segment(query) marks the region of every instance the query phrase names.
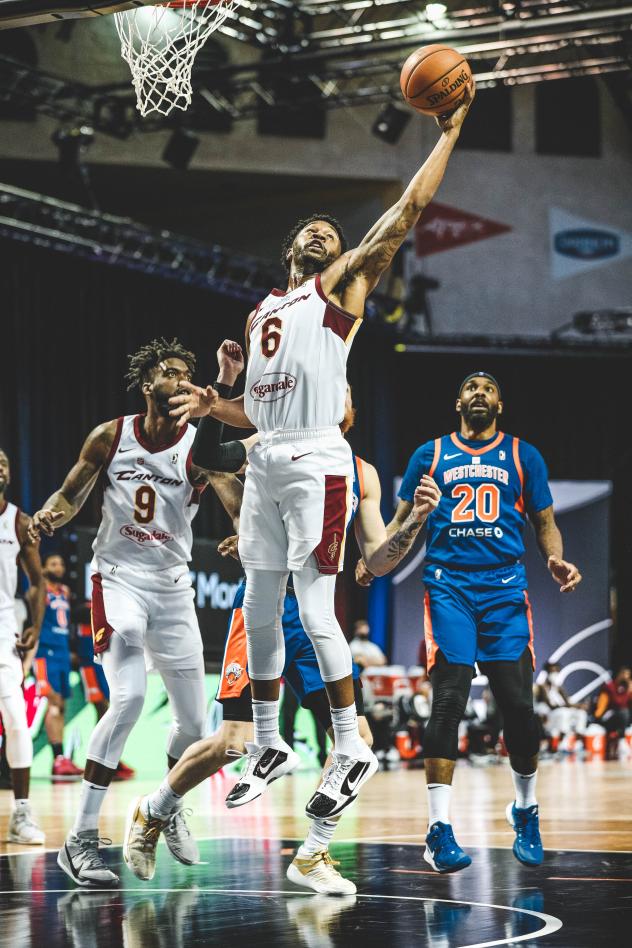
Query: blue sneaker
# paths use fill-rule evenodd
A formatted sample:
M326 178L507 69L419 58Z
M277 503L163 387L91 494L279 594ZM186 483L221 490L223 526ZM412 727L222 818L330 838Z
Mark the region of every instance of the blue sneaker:
M544 852L539 830L538 804L525 808L517 808L514 802L507 805L506 814L508 821L515 831L516 837L513 846L513 852L515 856L522 864L530 866L538 866L543 862Z
M460 848L455 839L451 825L437 821L431 827L426 838L426 846L424 854L425 861L436 871L440 873L449 873L458 871L465 868L471 864L471 858Z

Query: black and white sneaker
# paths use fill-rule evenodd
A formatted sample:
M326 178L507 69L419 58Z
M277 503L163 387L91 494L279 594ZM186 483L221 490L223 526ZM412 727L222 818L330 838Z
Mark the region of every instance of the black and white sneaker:
M324 774L320 785L306 806L306 815L311 818L330 818L338 814L355 800L361 787L371 778L378 768L378 761L374 754L367 749L369 756L363 759L354 758L333 752L332 757L333 763Z
M298 766L300 759L290 746L283 742L278 746L259 746L255 744L246 742L247 757L246 767L239 780L228 794L225 801L228 808L238 807L250 802L260 796L270 783L291 772Z
M75 834L71 832L58 854L57 863L62 870L78 885L86 887L110 887L119 885L119 877L106 865L99 852L99 841L98 832L90 830Z

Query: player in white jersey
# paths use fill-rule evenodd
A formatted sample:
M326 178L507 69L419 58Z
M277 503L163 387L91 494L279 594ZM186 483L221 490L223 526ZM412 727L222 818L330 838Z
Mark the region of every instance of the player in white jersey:
M10 483L10 463L6 453L0 449L0 712L2 718L7 761L10 768L14 802L6 838L8 842L35 845L44 843L45 837L32 815L29 802L30 769L33 757L32 741L28 726L23 691L23 657L37 645L45 607L45 583L37 544L32 543L27 536L29 517L5 498L5 494ZM29 587L26 597L30 612L31 625L23 630L18 628L15 607L15 599L18 577L18 560L28 577Z
M451 117L440 120L441 138L400 199L374 225L357 248L348 251L340 225L328 215L315 215L298 223L284 245L283 260L289 275L286 290L273 290L247 319L246 338L250 358L244 396L233 400L222 399L211 387L204 390L189 386L189 395L173 399L174 411L182 420L211 413L227 424L258 427L261 440L250 455L241 516L239 551L248 581L244 609L253 697L255 746L248 765L269 782L292 769L290 747L280 738L278 716L280 676L285 661L280 619L287 574L292 571L302 623L314 646L331 705L336 751L332 767L307 805L308 816L330 817L349 805L378 766L375 758L359 736L352 680L350 651L334 613L335 574L342 567L346 524L349 515L352 472L351 452L338 427L344 415L347 354L363 315L366 300L439 186L473 96L473 86L466 91L465 100ZM247 803L252 797L246 792L238 802Z
M162 675L174 718L167 749L169 767L173 766L188 746L204 736L206 708L202 643L195 611L188 565L192 542L191 522L197 511L200 494L213 475L191 463L194 426L178 427L169 414L169 400L192 376L196 358L176 340L155 339L129 359L129 388L139 387L145 397L147 413L106 422L90 433L75 464L60 487L33 518L31 532L34 537L41 531L49 534L75 517L100 475L104 482L102 520L93 546L92 577L92 619L95 654L100 656L110 689L110 706L96 726L89 743L81 800L72 830L58 856L58 864L80 886L114 885L119 879L107 866L98 851L98 817L105 793L117 769L125 742L142 709L146 686L146 661ZM180 811L171 823L165 840L173 856L186 865L198 861L198 850Z

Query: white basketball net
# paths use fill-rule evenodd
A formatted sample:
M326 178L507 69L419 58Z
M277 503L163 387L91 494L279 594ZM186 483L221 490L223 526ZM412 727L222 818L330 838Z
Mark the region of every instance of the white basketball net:
M113 14L122 47L122 56L130 66L139 112L144 116L153 111L166 115L175 107L186 111L192 100L191 73L195 56L210 34L216 30L242 0L193 0L183 8L175 9L164 6L143 6Z

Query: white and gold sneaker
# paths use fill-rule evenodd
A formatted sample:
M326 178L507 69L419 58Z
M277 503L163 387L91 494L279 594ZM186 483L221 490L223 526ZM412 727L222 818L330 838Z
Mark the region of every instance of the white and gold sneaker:
M123 849L123 857L128 867L138 879L150 881L155 875L156 849L160 834L165 828L169 820L163 820L156 817L152 817L150 811L145 817L142 806L145 798L139 797L130 804L127 816Z
M332 859L327 849L322 849L311 855L304 857L297 855L289 866L286 874L289 881L303 888L308 888L318 893L330 895L350 895L355 894L357 890L355 884L350 880L344 878L336 868L339 863Z

